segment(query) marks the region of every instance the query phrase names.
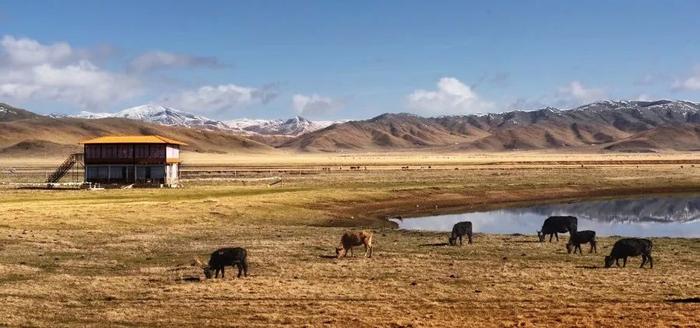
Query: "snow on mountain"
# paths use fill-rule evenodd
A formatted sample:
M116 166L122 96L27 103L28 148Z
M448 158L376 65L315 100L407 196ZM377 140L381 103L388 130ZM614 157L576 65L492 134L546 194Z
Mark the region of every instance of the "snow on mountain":
M194 114L182 111L169 107L151 104L128 108L115 113L96 113L83 111L79 114L73 116L73 117L89 119L114 118L122 118L138 120L153 123L170 126L177 126L216 129L228 129L228 126L222 122Z
M80 113L72 116L70 117L89 119L99 119L113 117L119 117L115 115L117 114L109 113L96 113L85 111L81 111ZM52 114L49 116L54 117L65 117L65 115L57 114Z
M572 109L575 111L587 111L598 112L612 109L619 110L631 110L640 111L643 109L654 111L665 110L680 113L694 113L700 111L700 105L686 101L673 101L669 100L647 101L617 101L607 100L588 104Z
M13 107L4 103L0 103L0 122L7 122L17 120L35 118L40 117L40 115L18 108Z
M287 120L261 120L241 119L228 121L224 122L231 128L241 130L245 132L266 135L280 135L295 136L311 132L322 129L339 122L335 121L311 121L298 116Z
M150 104L130 108L114 113L96 113L84 111L71 117L90 119L117 118L124 118L144 121L163 125L222 130L228 130L241 133L250 134L296 136L324 128L338 122L330 121L311 121L300 117L284 120L242 119L238 119L224 122L165 106Z

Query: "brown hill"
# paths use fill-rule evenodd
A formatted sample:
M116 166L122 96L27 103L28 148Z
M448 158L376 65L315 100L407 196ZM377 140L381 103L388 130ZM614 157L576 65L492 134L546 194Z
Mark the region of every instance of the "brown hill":
M182 141L188 144L184 149L189 151L215 153L240 152L266 152L273 151L274 147L223 131L202 130L180 127L171 127L153 124L135 120L111 118L105 119L52 118L43 116L38 116L31 118L0 122L0 151L7 155L21 153L27 155L35 154L39 155L48 151L47 148L59 149L51 153L67 154L71 151L77 149L80 141L98 136L109 135L139 135L156 134Z
M13 145L0 149L0 156L31 157L36 156L55 157L59 156L62 157L68 154L81 151L81 149L78 144L74 145L59 144L44 140L24 140Z
M529 111L517 111L484 115L450 116L427 118L409 114L384 114L368 120L341 123L293 138L259 137L255 140L223 130L165 126L141 121L117 118L96 119L54 118L39 115L3 104L0 125L0 156L18 155L68 153L76 149L81 140L104 135L129 135L158 134L188 143L186 150L213 153L244 152L269 152L279 148L304 151L336 152L341 151L383 151L428 149L442 151L491 151L557 149L619 151L700 150L700 105L688 101L663 101L651 102L627 101L618 102L608 101L595 103L564 111L552 108Z
M24 119L28 119L37 118L41 117L41 116L26 110L17 108L0 102L0 122L6 122Z
M409 114L384 114L366 121L352 121L331 126L327 128L306 134L292 140L282 145L283 148L294 148L306 151L366 150L391 149L429 148L478 140L486 134L482 131L471 127L462 126L453 128L462 132L454 132L449 128L432 119L428 119Z
M696 127L700 126L700 105L691 102L662 100L654 102L626 101L617 102L609 101L595 103L564 111L552 108L530 111L517 111L495 114L425 118L408 114L385 114L369 120L343 123L301 136L283 144L282 147L307 151L371 150L438 148L445 150L470 150L491 151L566 148L594 148L608 150L624 150L629 146L653 149L684 150L700 150L700 141L694 137ZM682 142L673 142L682 136Z
M657 150L673 149L676 150L691 150L695 151L700 150L700 124L682 124L673 126L667 125L658 127L651 130L645 131L605 147L605 149L610 150L626 152L649 152Z

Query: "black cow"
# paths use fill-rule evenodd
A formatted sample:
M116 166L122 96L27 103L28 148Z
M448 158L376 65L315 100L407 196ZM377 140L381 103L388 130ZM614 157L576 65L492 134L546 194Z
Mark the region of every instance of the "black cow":
M571 233L577 231L577 218L572 216L551 216L545 220L542 227L540 231L537 231L540 242L544 242L546 235L550 234L549 242L551 242L553 236L556 237L557 242L559 240L558 233L564 233L568 232Z
M571 233L571 235L567 244L566 247L569 254L573 251L575 255L577 248L581 255L582 253L581 244L590 243L590 249L589 253L595 252L597 253L596 235L595 231L586 230L584 231L579 231Z
M466 234L468 238L468 243L471 244L472 242L472 223L469 221L462 221L464 222L459 222L454 225L452 230L451 235L448 240L450 245L455 245L458 238L461 247L462 243L462 237Z
M214 275L217 279L220 271L221 273L221 277L224 278L225 272L224 266L237 266L238 270L238 278L240 278L242 273L247 276L248 267L247 254L247 250L237 247L235 248L222 248L217 250L212 253L207 266L203 267L205 276L209 279Z
M651 240L647 239L633 238L626 238L617 241L614 245L610 255L605 257L605 268L610 268L614 262L618 267L619 265L618 259L623 258L623 267L626 267L627 257L642 255L642 262L640 268L642 268L648 260L651 269L653 266L653 262L651 254L653 244Z

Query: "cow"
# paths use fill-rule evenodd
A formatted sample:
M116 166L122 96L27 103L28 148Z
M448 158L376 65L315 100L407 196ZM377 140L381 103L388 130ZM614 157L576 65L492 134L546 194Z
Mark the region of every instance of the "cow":
M569 254L573 251L575 255L577 248L580 254L582 254L581 244L590 243L590 249L589 253L597 252L596 234L595 231L586 230L584 231L577 231L572 233L566 246L567 250Z
M340 245L336 249L336 254L337 258L344 257L346 256L348 251L350 251L352 257L354 255L352 247L357 246L364 245L365 249L365 256L371 259L372 253L372 233L365 231L361 231L359 232L345 232L342 236Z
M220 271L221 273L221 277L224 278L225 273L224 266L237 266L238 270L238 278L240 278L242 273L247 277L248 265L247 256L247 252L244 248L236 247L234 248L222 248L215 251L211 254L208 265L203 268L205 276L209 279L213 276L217 279Z
M469 221L462 221L464 222L459 222L454 225L450 236L448 240L450 246L456 245L456 240L459 239L460 247L462 244L462 238L465 234L468 238L468 244L472 244L472 223Z
M544 242L546 235L550 234L549 242L551 242L553 235L559 242L558 233L562 233L569 232L570 234L577 231L577 218L572 216L549 216L544 222L541 230L537 232L540 242Z
M614 262L619 268L619 259L623 258L623 267L626 267L627 257L641 255L642 261L640 268L643 268L647 261L649 264L650 268L653 268L653 260L651 254L653 244L651 240L638 238L625 238L617 241L612 248L610 255L605 257L605 267L607 268L611 267Z

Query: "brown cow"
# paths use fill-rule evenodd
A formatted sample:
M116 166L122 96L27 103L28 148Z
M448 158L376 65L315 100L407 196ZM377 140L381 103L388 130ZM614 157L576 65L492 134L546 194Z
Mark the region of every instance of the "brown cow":
M340 247L336 247L336 254L338 258L346 256L348 251L350 250L351 256L355 256L352 250L352 247L357 246L364 245L366 251L365 256L371 259L372 253L372 233L365 231L361 231L359 232L348 232L344 233L341 239Z

